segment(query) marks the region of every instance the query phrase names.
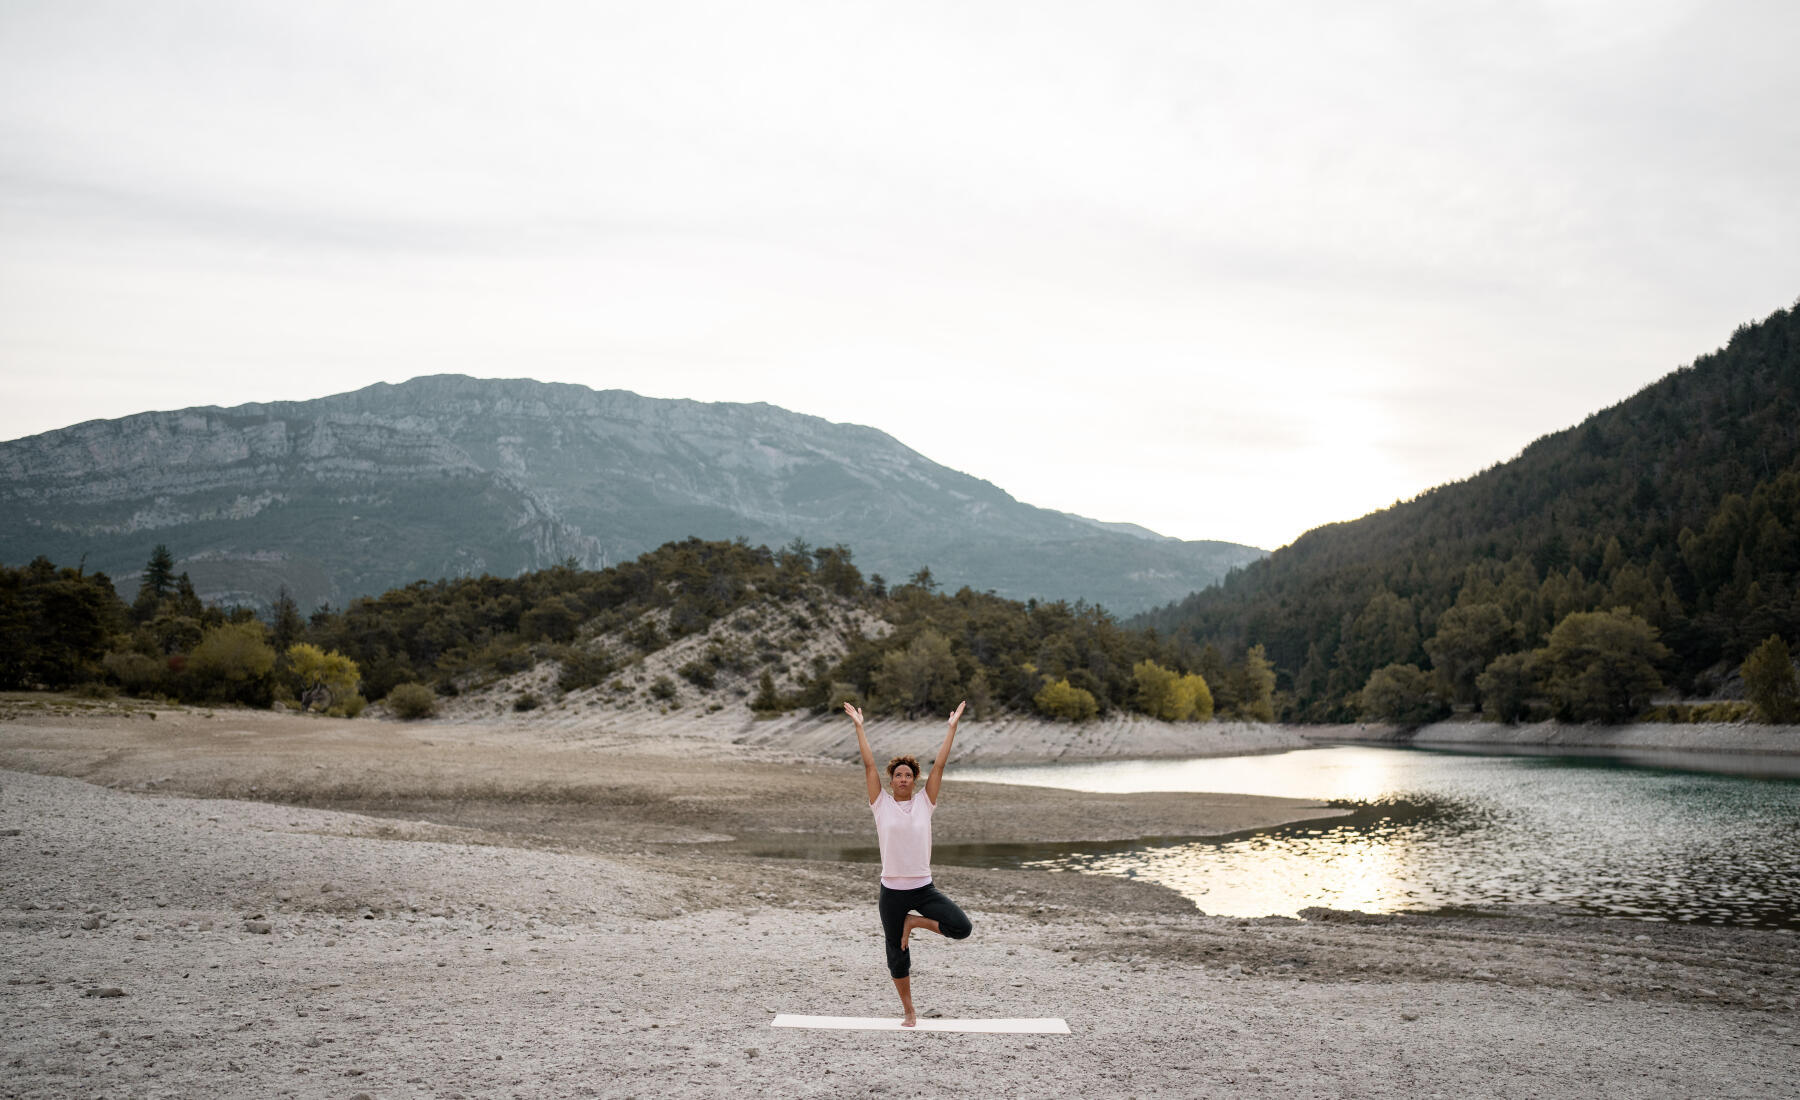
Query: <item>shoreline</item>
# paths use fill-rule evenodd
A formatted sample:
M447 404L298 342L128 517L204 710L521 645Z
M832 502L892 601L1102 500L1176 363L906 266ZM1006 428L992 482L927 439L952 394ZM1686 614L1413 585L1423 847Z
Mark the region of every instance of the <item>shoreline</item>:
M1337 743L1591 749L1800 756L1800 726L1735 723L1636 723L1613 726L1554 722L1513 725L1454 719L1411 728L1379 723L1315 725L1242 722L1169 723L1126 712L1077 724L1012 714L963 721L951 759L957 764L1000 765L1196 758L1273 753ZM98 701L50 693L0 692L0 721L100 721L205 715L254 727L291 722L393 730L474 730L481 739L683 756L706 754L853 763L858 755L853 729L842 717L800 711L762 718L731 709L711 713L686 709L621 714L552 708L500 717L459 714L412 723L388 717L377 708L359 719L334 719L282 711L156 703L126 698ZM944 735L944 720L879 717L865 723L876 756L910 752L928 765Z
M1708 754L1800 756L1800 727L1727 723L1666 724L1662 723L1634 723L1615 726L1568 724L1551 721L1511 726L1488 722L1444 721L1412 729L1370 723L1344 726L1302 727L1309 741L1320 743L1350 743L1398 746L1477 746L1527 749L1560 747L1605 750Z

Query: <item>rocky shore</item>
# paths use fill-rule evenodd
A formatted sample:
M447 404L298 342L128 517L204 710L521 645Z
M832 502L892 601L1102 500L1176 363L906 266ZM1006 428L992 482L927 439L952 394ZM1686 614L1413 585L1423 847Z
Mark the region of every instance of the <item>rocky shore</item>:
M874 868L833 858L767 858L757 844L872 844L856 768L827 754L709 734L328 720L244 712L8 708L0 725L0 1013L6 1021L0 1094L20 1097L254 1095L314 1097L877 1095L926 1091L949 1096L1778 1096L1789 1090L1799 1049L1800 945L1773 931L1596 920L1541 907L1462 917L1381 917L1326 911L1252 921L1201 915L1172 891L1126 879L951 867L938 876L977 924L971 940L916 945L914 997L928 1016L1065 1016L1069 1037L774 1031L775 1012L881 1015L894 1009L872 906ZM950 772L939 823L959 841L1062 840L1224 833L1331 813L1303 800L1219 796L1099 795L957 782Z

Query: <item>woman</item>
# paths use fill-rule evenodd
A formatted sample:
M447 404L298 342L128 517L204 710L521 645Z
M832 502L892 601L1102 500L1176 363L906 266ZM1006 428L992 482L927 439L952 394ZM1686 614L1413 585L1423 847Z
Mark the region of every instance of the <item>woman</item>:
M910 935L919 928L958 940L969 937L973 926L961 910L933 885L930 872L931 822L958 723L967 703L960 703L949 719L948 731L920 798L914 794L919 764L912 756L897 756L886 764L892 793L882 790L860 709L846 702L844 709L854 722L865 773L867 793L876 822L882 862L878 907L885 934L888 967L904 1009L903 1027L916 1026L916 1017L910 994Z

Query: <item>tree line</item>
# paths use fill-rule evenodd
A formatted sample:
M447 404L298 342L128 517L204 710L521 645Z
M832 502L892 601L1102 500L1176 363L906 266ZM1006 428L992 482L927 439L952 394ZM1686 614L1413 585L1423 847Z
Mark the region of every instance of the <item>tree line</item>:
M764 666L752 709L826 711L852 698L876 713L919 714L946 711L966 697L978 715L1004 710L1077 721L1122 711L1177 721L1273 720L1275 674L1256 646L1228 661L1218 648L1122 626L1104 608L1084 603L1017 601L965 588L945 594L925 566L901 584L860 572L847 546L813 547L799 541L777 550L744 542L688 540L665 545L628 562L594 572L569 563L509 578L488 576L422 581L305 616L284 591L269 615L203 605L164 547L154 548L133 603L120 601L108 576L37 560L22 568L0 567L0 637L6 644L0 687L80 688L196 702L301 705L322 685L331 711L354 715L368 699L391 698L406 713L429 713L433 701L546 661L557 662L560 691L596 686L642 657L707 628L748 605L796 607L806 629L842 631L840 660L813 662L780 691ZM766 646L691 662L679 671L698 687L709 688L720 661L774 665L783 655ZM841 626L850 609L859 609L893 626L878 638ZM622 640L609 648L592 642L602 636Z

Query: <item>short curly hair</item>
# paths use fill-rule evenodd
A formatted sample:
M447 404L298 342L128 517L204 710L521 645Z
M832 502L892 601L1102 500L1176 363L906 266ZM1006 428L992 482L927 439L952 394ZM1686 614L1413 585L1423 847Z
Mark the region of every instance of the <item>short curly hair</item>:
M891 778L896 767L905 765L911 768L915 781L922 771L916 758L910 755L902 755L891 758L886 767L886 774Z

